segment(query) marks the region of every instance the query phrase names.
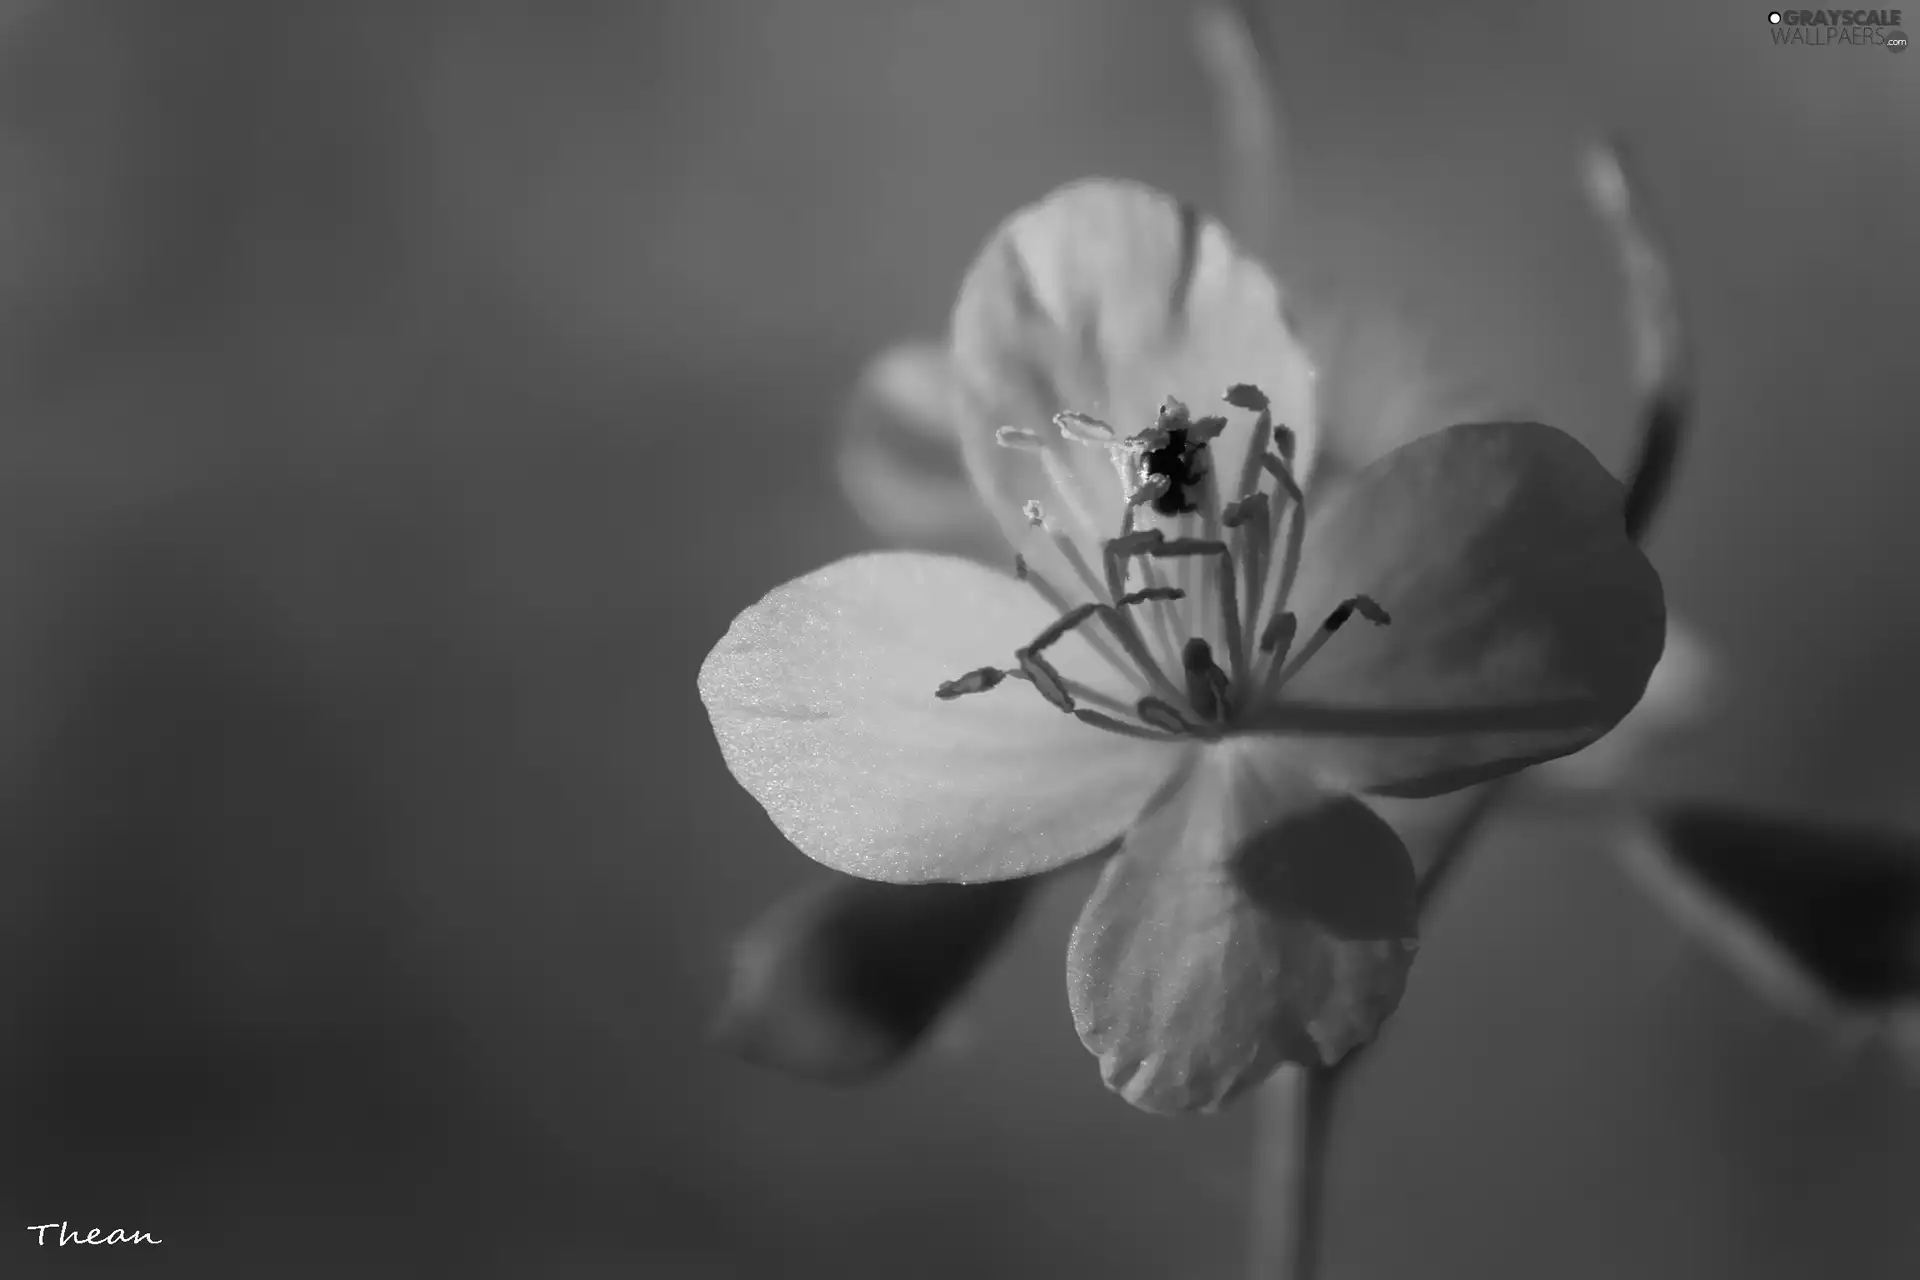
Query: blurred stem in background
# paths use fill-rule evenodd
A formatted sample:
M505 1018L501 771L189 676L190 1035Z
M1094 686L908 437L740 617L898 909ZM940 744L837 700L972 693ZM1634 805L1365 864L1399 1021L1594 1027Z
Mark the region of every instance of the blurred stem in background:
M1692 358L1672 269L1637 205L1636 188L1617 144L1603 143L1586 155L1581 176L1586 195L1614 244L1624 281L1632 383L1639 408L1639 444L1627 483L1623 518L1632 537L1643 539L1669 490L1689 417L1693 391ZM1260 1091L1256 1121L1248 1275L1254 1280L1313 1280L1319 1271L1325 1179L1336 1109L1357 1054L1330 1068L1283 1067ZM1270 66L1254 0L1238 0L1230 7L1203 2L1196 16L1197 51L1216 93L1221 129L1229 221L1238 235L1286 278L1293 263L1285 120L1271 87ZM1520 778L1516 776L1483 786L1443 834L1422 878L1418 895L1423 931L1445 887L1459 871L1483 824Z

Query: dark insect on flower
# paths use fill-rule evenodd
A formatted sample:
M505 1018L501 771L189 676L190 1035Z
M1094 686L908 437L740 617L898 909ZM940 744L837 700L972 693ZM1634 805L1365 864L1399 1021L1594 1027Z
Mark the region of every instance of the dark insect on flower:
M1209 472L1208 428L1224 427L1225 419L1204 419L1200 425L1194 423L1185 407L1176 402L1163 407L1156 429L1163 435L1163 442L1146 450L1141 460L1146 476L1162 478L1167 482L1164 491L1150 501L1152 510L1163 517L1190 514L1199 510L1200 490Z

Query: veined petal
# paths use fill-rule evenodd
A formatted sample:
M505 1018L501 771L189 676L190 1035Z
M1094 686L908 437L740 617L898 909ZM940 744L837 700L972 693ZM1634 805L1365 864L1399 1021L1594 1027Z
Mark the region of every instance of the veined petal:
M1404 446L1363 471L1329 507L1309 519L1305 560L1292 606L1307 626L1356 592L1369 595L1391 615L1391 625L1343 628L1283 689L1280 703L1254 717L1270 728L1314 735L1296 743L1302 764L1327 783L1400 795L1436 795L1579 749L1613 727L1639 700L1664 646L1665 608L1659 576L1623 529L1622 486L1571 436L1541 424L1499 423L1453 426Z
M986 665L1011 665L1012 653L1054 620L1054 614L1028 587L964 559L911 553L875 553L845 559L777 589L740 615L703 664L698 684L728 766L789 840L817 862L863 878L898 882L995 880L1035 874L1095 851L1121 833L1178 760L1169 745L1102 732L1054 708L1021 682L944 702L933 695L942 682ZM1099 661L1076 633L1047 651L1058 667L1070 673L1097 670Z
M953 320L953 351L967 406L964 441L968 463L1013 538L1023 537L1022 503L1046 499L1051 487L1036 455L996 445L995 429L1008 425L1038 431L1073 469L1097 538L1117 531L1124 496L1103 451L1060 441L1049 424L1055 412L1075 411L1101 418L1126 437L1148 428L1168 396L1184 401L1196 415L1225 414L1230 425L1211 449L1217 473L1233 486L1252 438L1252 415L1225 407L1220 399L1234 383L1252 383L1268 394L1276 420L1294 429L1297 475L1310 468L1315 448L1311 365L1283 316L1280 287L1260 264L1240 251L1218 221L1158 191L1125 181L1089 180L1066 186L1010 217L990 238L963 281Z
M1070 996L1079 1035L1100 1060L1105 1081L1136 1106L1159 1113L1211 1110L1264 1078L1283 1061L1329 1065L1368 1040L1397 1005L1416 949L1415 874L1406 850L1390 827L1355 798L1330 793L1276 764L1270 743L1232 738L1195 752L1182 785L1134 829L1106 868L1074 931L1067 962Z
M910 341L882 351L862 372L840 417L837 464L843 491L866 523L883 537L901 546L963 554L983 559L1004 558L1010 554L1006 540L975 489L962 457L958 423L957 385L945 345Z

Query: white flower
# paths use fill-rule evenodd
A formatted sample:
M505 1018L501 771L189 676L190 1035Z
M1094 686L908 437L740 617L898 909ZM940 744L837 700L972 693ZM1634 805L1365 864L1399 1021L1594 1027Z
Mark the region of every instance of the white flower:
M1531 422L1456 425L1411 441L1322 494L1305 489L1319 445L1311 363L1287 322L1278 285L1207 216L1143 186L1103 181L1074 184L1011 217L987 243L960 289L942 397L975 488L1020 557L1015 575L957 557L905 552L855 556L781 587L739 617L704 665L699 684L729 767L803 853L857 877L898 882L1006 880L1111 853L1070 946L1069 981L1076 1024L1111 1086L1150 1111L1210 1109L1289 1061L1329 1064L1368 1039L1399 1000L1414 948L1413 870L1399 839L1356 795L1434 796L1576 750L1606 733L1638 701L1663 647L1665 618L1659 579L1624 531L1621 486L1570 436Z

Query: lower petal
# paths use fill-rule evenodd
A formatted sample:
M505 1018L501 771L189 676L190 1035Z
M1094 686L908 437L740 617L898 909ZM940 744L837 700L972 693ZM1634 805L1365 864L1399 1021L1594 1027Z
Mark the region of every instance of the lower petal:
M1181 787L1128 834L1118 854L1109 862L1073 933L1067 966L1070 996L1081 1041L1100 1058L1106 1083L1144 1111L1167 1113L1211 1110L1258 1083L1284 1061L1327 1066L1368 1041L1399 1002L1416 948L1415 870L1394 830L1357 799L1319 789L1299 775L1275 770L1272 751L1260 743L1231 739L1197 752Z
M981 666L1010 664L1013 652L1054 621L1054 614L1027 586L964 559L910 553L852 556L777 589L737 619L703 664L698 684L728 766L788 839L811 858L856 877L897 882L998 880L1043 872L1097 850L1124 831L1178 760L1170 745L1107 733L1058 710L1020 681L946 702L934 696L941 683ZM1069 675L1099 670L1099 661L1079 634L1069 634L1047 653Z

